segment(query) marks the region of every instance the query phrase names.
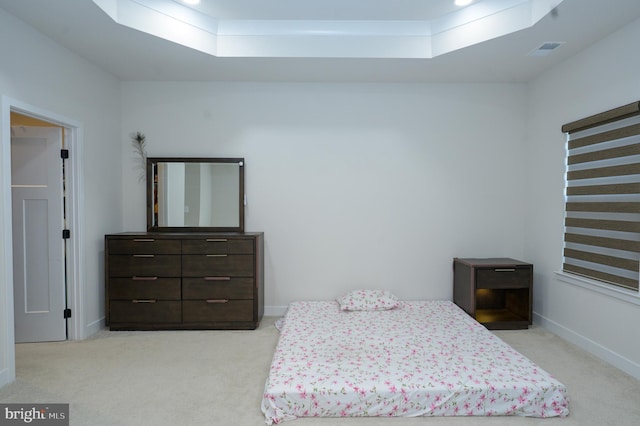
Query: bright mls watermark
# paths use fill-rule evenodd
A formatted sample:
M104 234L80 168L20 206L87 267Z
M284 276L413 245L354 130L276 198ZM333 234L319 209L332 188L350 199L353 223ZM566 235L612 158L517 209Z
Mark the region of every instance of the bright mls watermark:
M60 426L69 425L69 404L60 403L50 404L25 404L13 403L11 404L0 404L0 425L20 425L31 424L39 426L52 425Z

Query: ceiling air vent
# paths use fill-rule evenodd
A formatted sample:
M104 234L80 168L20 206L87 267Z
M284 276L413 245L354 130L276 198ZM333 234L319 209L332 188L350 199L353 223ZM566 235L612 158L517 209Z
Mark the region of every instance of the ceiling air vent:
M545 56L549 55L565 42L545 42L535 49L528 53L528 56Z

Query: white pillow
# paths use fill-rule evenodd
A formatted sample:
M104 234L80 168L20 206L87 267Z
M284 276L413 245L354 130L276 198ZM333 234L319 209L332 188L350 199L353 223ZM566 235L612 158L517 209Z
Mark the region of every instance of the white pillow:
M399 299L387 290L355 290L347 293L337 299L342 311L376 311L393 309L399 305Z

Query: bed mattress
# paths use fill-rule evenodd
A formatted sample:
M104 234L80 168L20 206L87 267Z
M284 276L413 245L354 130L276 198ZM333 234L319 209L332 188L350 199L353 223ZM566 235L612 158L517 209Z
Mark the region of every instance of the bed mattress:
M299 417L402 416L489 416L508 415L542 417L565 416L569 413L565 386L477 322L450 301L404 301L397 308L383 311L341 311L337 302L327 301L292 302L286 314L265 387L262 408L267 424L276 424Z

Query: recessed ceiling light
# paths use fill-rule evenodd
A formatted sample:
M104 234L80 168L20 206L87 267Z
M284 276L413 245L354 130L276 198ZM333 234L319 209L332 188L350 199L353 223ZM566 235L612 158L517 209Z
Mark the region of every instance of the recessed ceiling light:
M460 7L469 5L474 0L455 0L455 5Z
M200 3L200 0L181 0L185 3L191 5L196 5Z

